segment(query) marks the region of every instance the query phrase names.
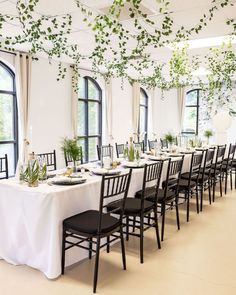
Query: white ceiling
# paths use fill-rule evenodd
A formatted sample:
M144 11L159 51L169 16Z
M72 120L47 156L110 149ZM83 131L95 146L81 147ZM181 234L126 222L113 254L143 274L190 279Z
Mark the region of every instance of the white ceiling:
M91 52L94 46L94 40L93 33L87 25L82 21L83 17L74 0L39 0L36 10L37 13L42 14L59 15L69 13L73 16L73 31L69 37L69 42L79 44L82 52L85 54ZM211 0L170 0L170 8L176 29L182 26L189 28L195 25L211 6ZM221 9L215 13L214 19L197 35L192 36L193 39L204 38L209 37L226 35L231 33L230 29L226 24L226 20L229 18L233 18L236 16L236 0L231 0L235 5ZM101 13L102 10L112 4L113 0L83 0L82 2L89 7L96 13ZM142 3L144 7L151 11L150 18L157 23L163 18L157 11L155 4L156 0L143 0ZM16 4L17 0L0 0L0 11L3 15L4 13L16 15ZM171 53L170 49L166 48L161 48L159 49L150 49L153 59L162 61L166 61L170 57ZM4 34L8 35L13 35L20 32L20 28L18 24L9 24L5 29ZM123 22L127 28L132 28L132 20L125 20ZM201 49L193 50L194 53L205 54L206 49ZM27 51L30 45L21 45L20 49ZM130 40L129 46L132 46L132 40Z

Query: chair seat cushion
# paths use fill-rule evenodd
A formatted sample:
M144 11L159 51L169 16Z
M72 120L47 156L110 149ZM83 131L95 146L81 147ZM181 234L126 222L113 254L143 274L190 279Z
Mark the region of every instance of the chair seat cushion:
M141 199L135 198L127 198L126 200L124 212L124 215L139 214L141 213ZM120 208L121 206L121 200L118 200L107 205L108 212L109 211L113 211L117 208ZM153 202L152 202L145 200L144 201L144 212L146 212L150 211L153 207L154 206ZM116 213L120 214L120 211L118 210L117 209Z
M155 195L156 191L156 187L154 186L150 187L146 187L145 189L145 193L144 194L145 198L151 197ZM135 198L141 199L142 195L142 190L138 191L135 194Z
M232 167L236 168L236 159L233 159L232 163Z
M190 176L190 173L188 172L181 174L181 179L187 179L188 180ZM192 181L196 181L198 177L199 176L195 173L196 174L191 175L191 179Z
M63 225L73 230L81 233L92 234L97 234L98 232L99 218L99 211L95 210L89 210L84 212L83 212L68 218L63 221ZM101 233L107 233L119 226L119 220L116 218L108 214L104 214L102 217L101 228Z
M163 201L170 201L175 199L175 192L171 190L167 190L167 195L165 199L165 193L164 189L159 189L158 192L158 198L157 202L159 203L163 203Z
M190 186L190 188L194 188L196 186L196 182L192 181L190 181L190 184L188 179L182 179L182 177L179 181L179 190L185 189L189 188L187 187Z

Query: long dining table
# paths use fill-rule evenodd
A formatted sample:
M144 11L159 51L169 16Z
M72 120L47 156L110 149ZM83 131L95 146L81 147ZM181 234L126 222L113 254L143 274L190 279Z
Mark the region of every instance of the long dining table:
M99 208L101 177L85 172L86 182L78 185L69 186L51 185L50 182L42 183L37 187L28 187L27 184L20 184L17 179L13 178L0 181L0 234L1 238L0 247L0 258L14 265L22 265L24 264L39 270L45 274L47 278L52 279L57 278L61 273L61 249L62 221L68 217L86 210ZM143 168L133 169L129 193L129 197L134 196L136 191L142 189ZM88 257L87 251L74 247L66 252L66 266L73 264ZM191 155L185 155L183 166L183 173L189 171ZM166 169L164 164L163 171Z

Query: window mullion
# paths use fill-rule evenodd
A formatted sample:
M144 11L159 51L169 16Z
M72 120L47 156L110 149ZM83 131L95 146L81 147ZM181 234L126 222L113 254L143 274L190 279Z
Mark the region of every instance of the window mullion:
M89 118L88 101L88 79L85 78L85 100L86 98L85 105L85 134L86 138L85 141L86 157L86 161L89 161L89 141L88 137L89 133Z

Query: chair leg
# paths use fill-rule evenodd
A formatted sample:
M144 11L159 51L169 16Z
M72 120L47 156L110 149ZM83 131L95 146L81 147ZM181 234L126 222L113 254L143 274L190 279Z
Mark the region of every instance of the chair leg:
M126 261L125 250L124 237L123 232L123 228L121 224L120 229L120 235L121 243L122 257L123 265L123 269L126 270Z
M63 231L62 244L62 252L61 267L61 274L64 275L65 263L65 251L66 235L66 231L63 227Z
M110 238L108 235L107 240L107 244L106 249L108 254L110 251Z
M231 191L233 186L232 179L232 169L230 172L230 183Z
M189 222L189 214L190 200L190 196L189 191L188 189L187 196L187 222Z
M126 241L130 240L129 239L129 216L127 216L126 219Z
M202 211L203 207L203 185L202 183L200 190L200 211Z
M89 241L89 259L93 258L92 257L92 237Z
M199 214L199 204L198 191L198 186L196 186L196 206L197 214Z
M142 216L140 216L140 263L143 263L144 262L143 253L143 241L144 231L144 227L143 223L144 221L144 217Z
M235 190L236 188L236 167L234 171L235 184Z
M219 178L220 184L220 195L222 198L222 177L220 174ZM216 186L216 183L215 184Z
M155 226L156 232L156 236L157 240L158 248L161 249L161 244L159 232L158 221L157 211L155 209L154 214Z
M136 221L136 216L134 216L133 219L133 231L132 229L133 233L135 231Z
M180 226L179 215L178 204L178 200L177 198L175 202L176 204L176 217L178 230L180 230Z
M227 186L228 174L226 170L225 177L225 194L227 194Z
M211 204L211 187L210 178L208 181L208 191L209 201L210 206Z
M164 234L165 220L165 203L163 203L161 208L162 220L161 236L161 241L165 240L164 239Z
M96 293L97 284L98 274L99 263L100 247L100 235L97 239L96 252L95 266L94 273L93 289L93 293Z
M213 202L215 202L215 192L216 182L214 178L213 183Z

